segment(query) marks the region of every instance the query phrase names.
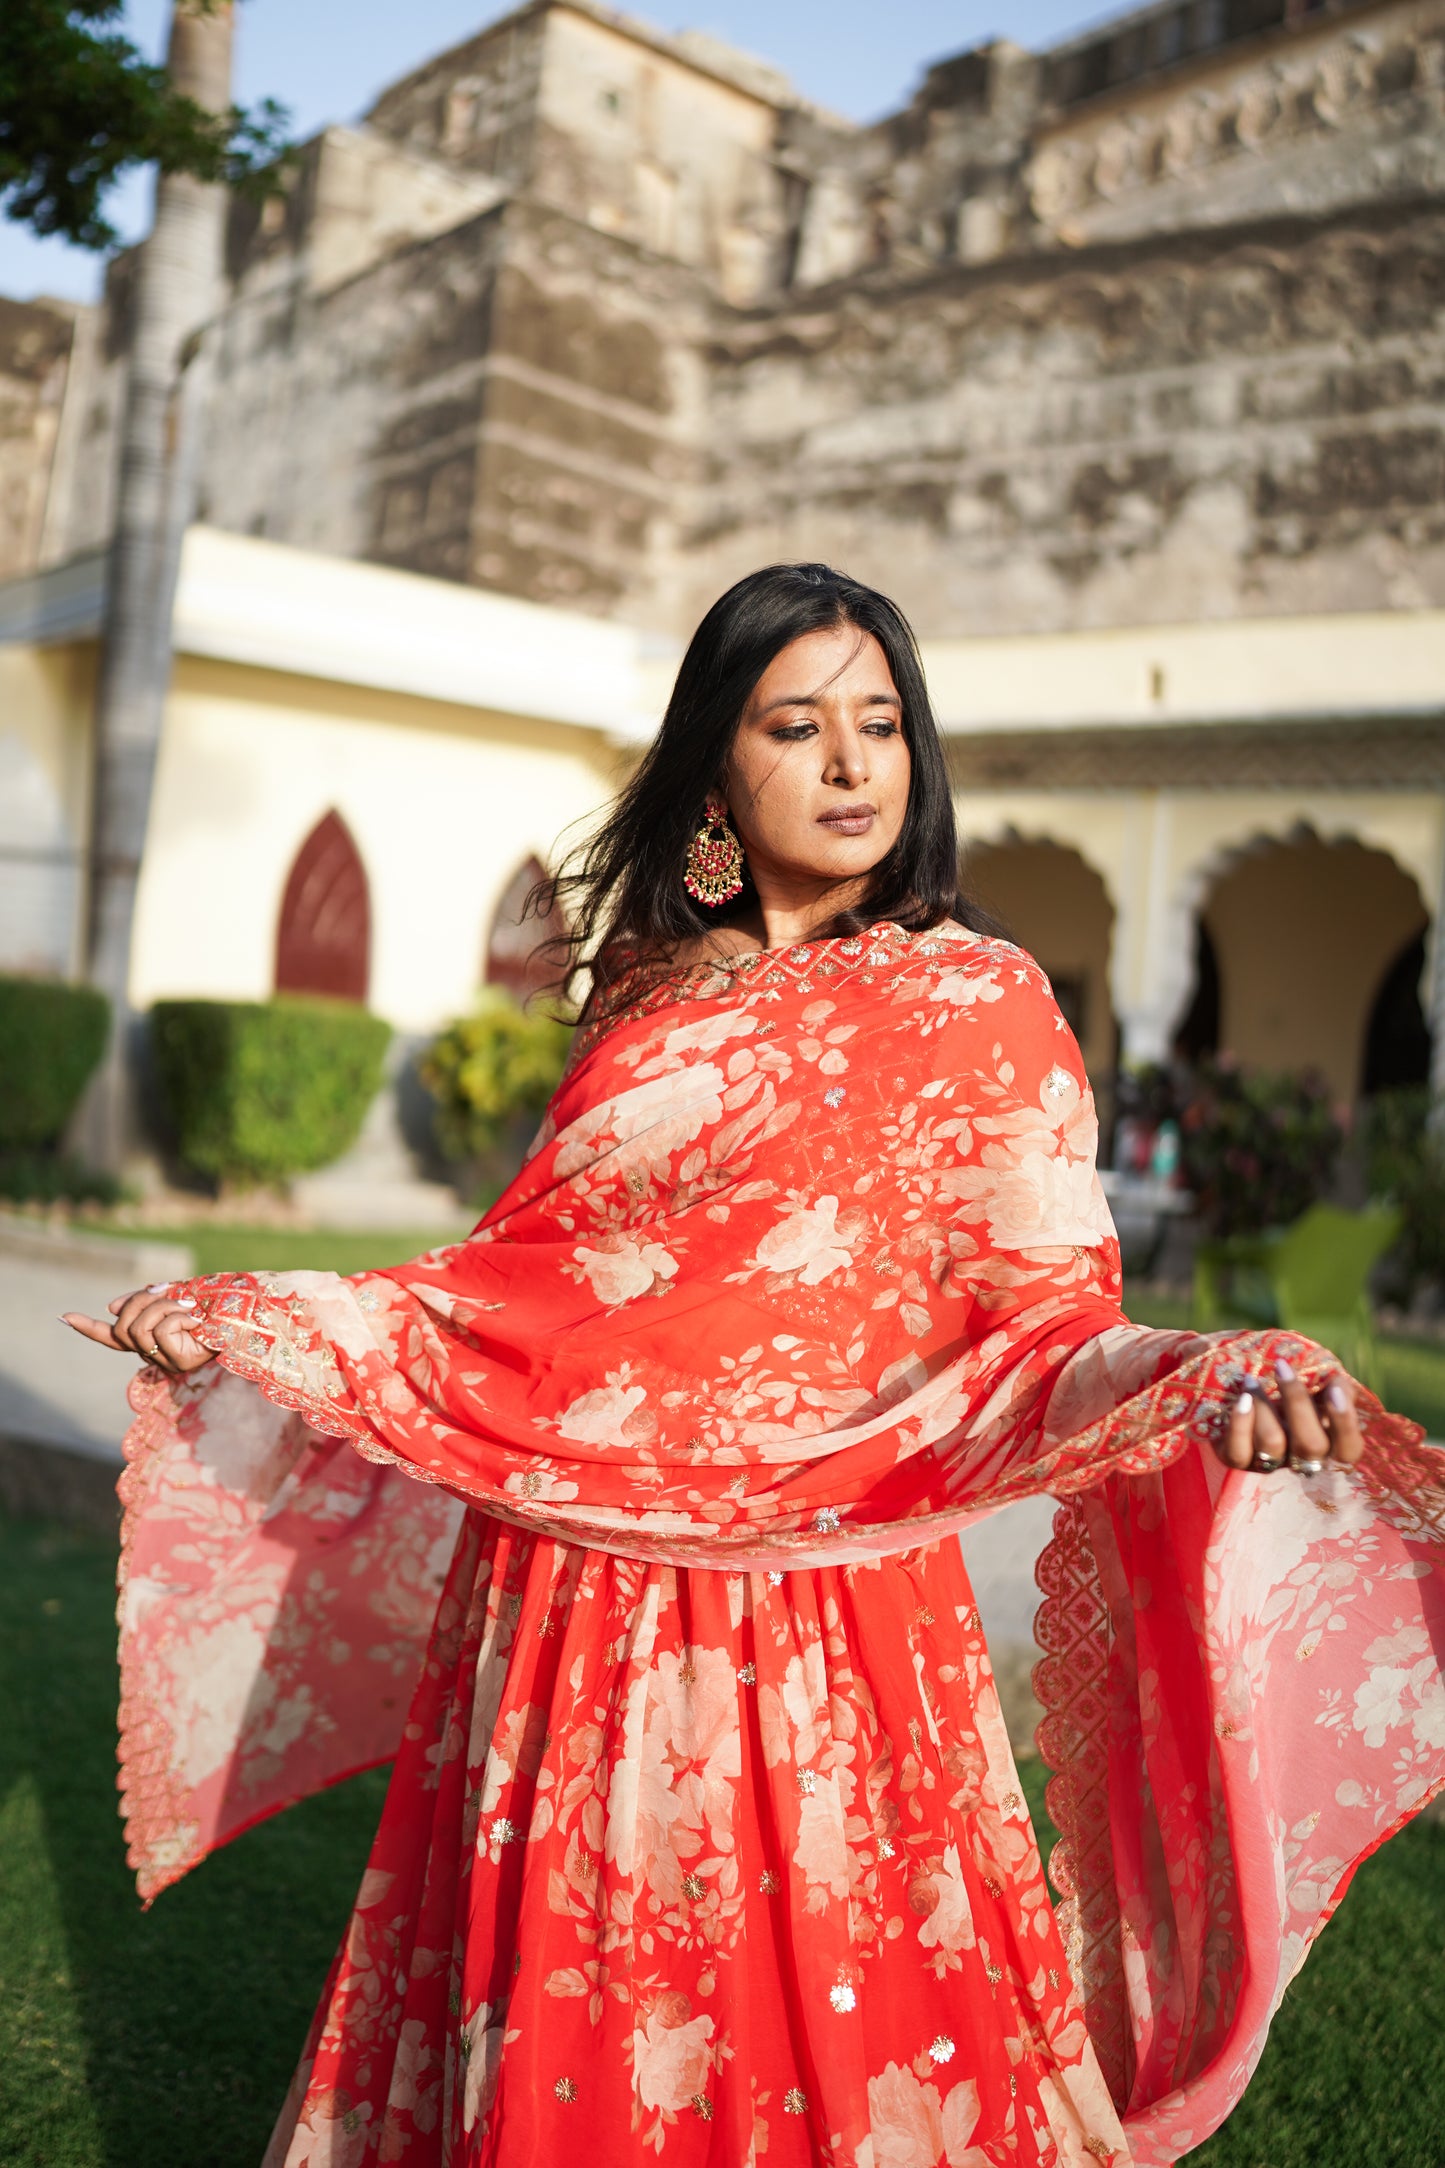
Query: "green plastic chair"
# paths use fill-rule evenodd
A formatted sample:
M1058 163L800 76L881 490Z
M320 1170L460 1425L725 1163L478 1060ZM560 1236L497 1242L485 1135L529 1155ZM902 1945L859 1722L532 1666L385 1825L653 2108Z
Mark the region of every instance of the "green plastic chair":
M1399 1235L1403 1216L1395 1207L1373 1207L1357 1212L1317 1203L1289 1228L1258 1237L1200 1245L1196 1254L1193 1314L1197 1330L1217 1330L1231 1322L1282 1326L1327 1346L1353 1375L1373 1390L1380 1389L1379 1358L1367 1288L1370 1271Z

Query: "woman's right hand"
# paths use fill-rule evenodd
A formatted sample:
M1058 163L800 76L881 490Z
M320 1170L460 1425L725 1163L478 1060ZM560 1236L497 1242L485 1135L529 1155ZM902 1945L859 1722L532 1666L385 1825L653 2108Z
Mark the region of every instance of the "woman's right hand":
M188 1329L188 1313L196 1307L190 1297L173 1298L165 1285L157 1285L115 1298L108 1306L114 1321L92 1319L80 1313L65 1313L62 1321L96 1344L133 1355L171 1375L181 1376L197 1371L216 1358Z
M1290 1361L1276 1361L1272 1391L1263 1380L1248 1378L1234 1405L1227 1425L1215 1445L1215 1452L1225 1465L1245 1473L1270 1474L1285 1466L1306 1478L1320 1473L1327 1462L1351 1467L1366 1450L1350 1379L1338 1370L1313 1394L1304 1386Z

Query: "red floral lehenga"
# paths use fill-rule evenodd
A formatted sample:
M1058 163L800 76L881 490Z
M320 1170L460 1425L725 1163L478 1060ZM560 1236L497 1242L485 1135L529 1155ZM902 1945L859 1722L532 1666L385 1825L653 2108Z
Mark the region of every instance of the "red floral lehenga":
M125 1483L122 1776L133 1861L147 1899L243 1826L352 1769L397 1756L376 1845L267 2160L278 2168L519 2168L585 2148L590 2162L865 2168L1171 2162L1218 2126L1246 2084L1282 1992L1360 1860L1445 1783L1445 1489L1418 1432L1366 1400L1367 1459L1313 1480L1226 1476L1208 1447L1244 1377L1285 1352L1313 1379L1329 1359L1286 1334L1200 1338L1127 1325L1080 1057L1037 967L1005 942L877 926L865 935L678 973L587 1032L524 1171L468 1241L382 1274L220 1276L187 1285L218 1364L182 1386L142 1373ZM1042 1491L1062 1500L1041 1573L1041 1693L1062 1906L1049 1903L954 1533L1010 1499Z

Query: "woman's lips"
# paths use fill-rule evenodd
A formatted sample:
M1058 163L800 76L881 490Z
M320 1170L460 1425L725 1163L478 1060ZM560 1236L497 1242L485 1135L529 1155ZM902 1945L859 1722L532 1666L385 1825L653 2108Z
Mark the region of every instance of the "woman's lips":
M869 804L850 807L819 816L819 824L826 826L834 832L846 835L859 835L867 832L876 817L876 808Z

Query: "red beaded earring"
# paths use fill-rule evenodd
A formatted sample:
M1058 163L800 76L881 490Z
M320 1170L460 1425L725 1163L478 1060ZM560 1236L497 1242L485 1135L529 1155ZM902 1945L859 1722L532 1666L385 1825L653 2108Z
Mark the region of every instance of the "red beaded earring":
M687 855L684 882L689 893L706 906L717 907L739 894L743 886L744 857L738 837L728 823L726 805L709 793L703 823L691 841Z

